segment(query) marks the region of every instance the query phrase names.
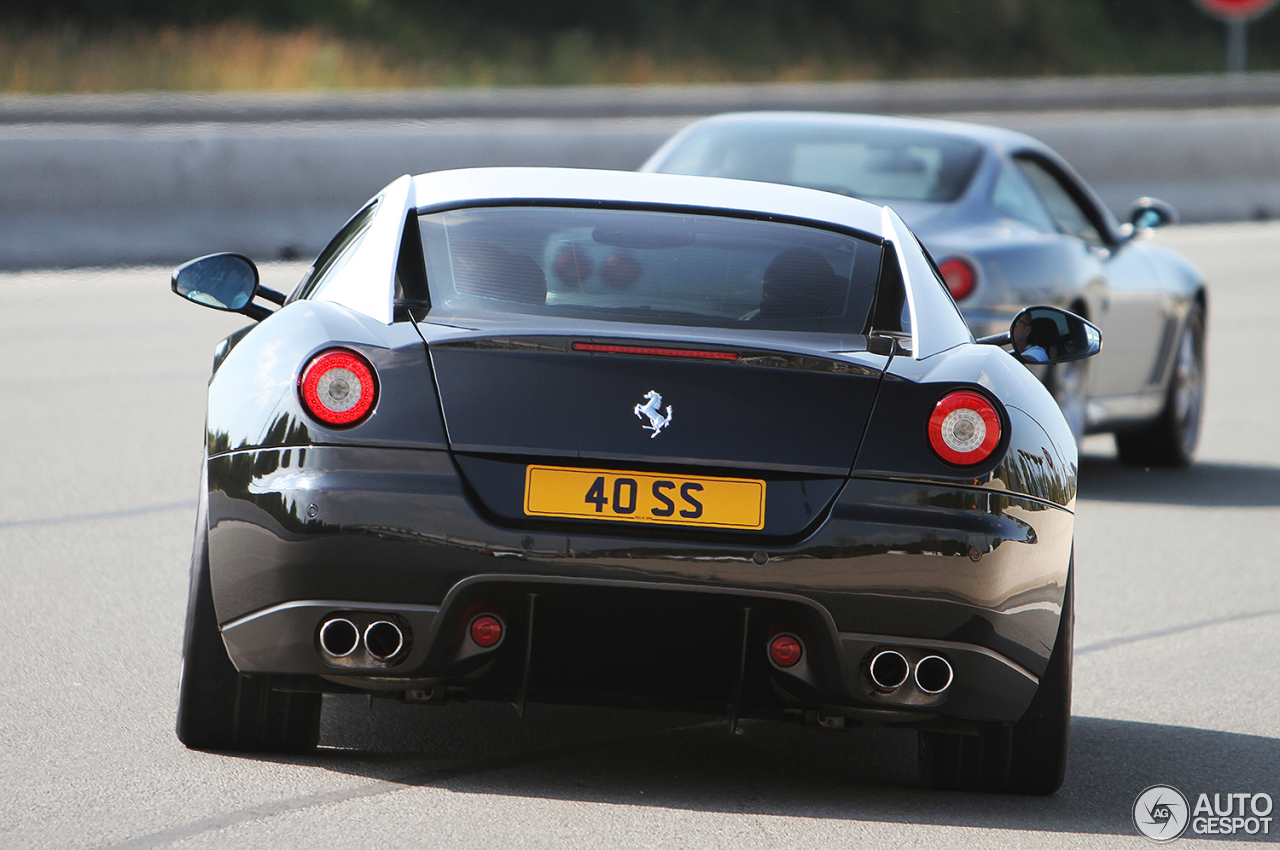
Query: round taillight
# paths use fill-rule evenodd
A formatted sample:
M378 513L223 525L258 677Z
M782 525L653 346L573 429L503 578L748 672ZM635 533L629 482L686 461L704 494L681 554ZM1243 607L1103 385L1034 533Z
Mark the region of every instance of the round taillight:
M983 396L973 391L956 391L942 398L935 407L928 424L929 441L934 451L945 461L959 465L973 465L988 460L1001 438L1000 417L992 404Z
M488 648L497 644L501 639L503 631L502 622L496 617L489 615L481 615L472 620L469 629L471 640L477 645L483 648Z
M299 390L304 405L310 414L325 425L336 427L344 427L357 424L365 418L373 408L377 394L377 387L372 368L360 355L348 350L340 349L324 352L313 358L304 370L299 381Z
M976 272L972 265L960 258L950 258L940 263L938 267L945 283L952 296L956 301L960 301L972 294L976 287Z
M775 665L784 668L794 667L801 659L803 655L803 646L795 636L788 634L781 634L772 639L769 648L770 658Z

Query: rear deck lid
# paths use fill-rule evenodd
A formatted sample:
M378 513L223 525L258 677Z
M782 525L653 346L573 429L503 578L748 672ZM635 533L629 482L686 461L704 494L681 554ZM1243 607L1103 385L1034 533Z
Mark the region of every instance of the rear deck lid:
M864 330L879 277L883 245L878 237L811 223L776 221L708 211L588 208L562 205L470 208L424 214L418 218L431 306L423 319L452 448L463 452L844 474L851 466L885 359L865 352ZM430 326L437 323L476 329L474 336L434 344Z
M429 347L452 450L458 452L699 467L732 468L843 476L850 469L874 400L884 358L864 352L823 356L723 344L579 335L554 336L484 336Z

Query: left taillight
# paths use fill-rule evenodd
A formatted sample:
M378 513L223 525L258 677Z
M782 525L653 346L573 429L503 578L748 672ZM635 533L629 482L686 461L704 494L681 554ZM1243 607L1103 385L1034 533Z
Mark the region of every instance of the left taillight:
M928 423L928 434L931 447L944 461L961 466L971 466L987 460L995 450L1001 440L1001 419L993 404L980 393L965 390L950 393L937 402Z
M970 296L976 288L977 280L976 270L970 263L962 259L953 257L945 260L938 264L938 268L949 291L956 301L961 301Z
M358 424L366 418L373 408L377 398L378 387L372 366L356 352L345 349L333 349L318 354L307 365L299 378L299 392L302 402L308 413L320 422L331 427L348 427Z

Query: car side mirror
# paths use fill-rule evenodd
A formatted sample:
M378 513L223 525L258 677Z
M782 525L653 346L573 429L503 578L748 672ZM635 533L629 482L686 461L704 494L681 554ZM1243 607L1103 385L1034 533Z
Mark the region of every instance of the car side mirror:
M1171 205L1158 199L1147 197L1143 197L1134 202L1128 217L1128 221L1135 233L1177 223L1179 219L1179 215L1176 209Z
M1102 333L1096 326L1079 316L1068 311L1048 306L1037 306L1024 309L1013 320L1008 337L1016 357L1024 363L1040 364L1068 362L1092 356L1100 352L1102 347Z
M282 294L261 287L258 269L252 261L239 254L223 253L206 256L190 261L174 270L171 281L172 291L191 302L219 310L240 313L259 321L269 315L271 311L252 302L255 296L260 295L277 303L284 303Z

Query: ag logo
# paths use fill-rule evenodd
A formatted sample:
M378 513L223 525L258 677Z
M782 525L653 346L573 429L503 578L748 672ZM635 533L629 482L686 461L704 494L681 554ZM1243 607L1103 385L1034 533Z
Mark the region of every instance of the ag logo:
M1180 837L1187 829L1190 813L1186 798L1175 787L1164 785L1154 785L1143 791L1135 800L1133 810L1133 818L1135 825L1144 836L1158 842L1166 842Z
M669 425L672 420L672 405L666 405L665 417L661 411L662 397L656 390L651 390L645 394L645 403L634 405L634 413L639 418L649 420L649 424L643 426L644 430L652 430L651 438L655 438L662 429Z

